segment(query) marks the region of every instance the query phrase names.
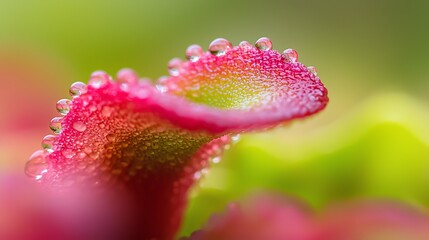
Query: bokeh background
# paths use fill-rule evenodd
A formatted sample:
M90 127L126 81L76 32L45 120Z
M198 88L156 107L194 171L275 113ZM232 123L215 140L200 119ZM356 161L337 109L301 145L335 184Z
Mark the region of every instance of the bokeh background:
M359 199L393 199L422 208L429 208L429 0L368 0L354 1L314 0L286 1L274 0L254 1L208 0L135 1L131 0L17 1L0 0L0 174L12 171L22 171L22 167L30 154L39 147L41 137L49 133L48 122L55 114L55 101L68 96L68 86L75 81L86 81L91 72L102 69L113 75L123 67L133 68L143 77L157 78L167 74L166 64L173 57L184 57L184 51L190 44L199 44L205 48L216 37L228 38L235 45L244 39L253 42L263 36L271 38L275 49L282 51L288 47L298 50L301 63L317 66L318 74L329 90L330 102L327 109L315 117L264 133L246 134L228 151L220 163L214 165L198 186L192 191L191 200L182 229L182 234L188 234L202 225L212 213L222 211L228 202L242 198L249 193L263 189L273 190L301 199L317 209L343 201Z

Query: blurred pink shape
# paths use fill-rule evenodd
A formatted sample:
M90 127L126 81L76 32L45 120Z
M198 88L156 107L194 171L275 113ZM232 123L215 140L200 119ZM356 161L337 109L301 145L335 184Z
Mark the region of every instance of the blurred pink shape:
M363 202L337 206L320 214L312 213L305 207L293 201L276 196L270 196L266 195L251 199L242 206L238 205L230 205L224 214L214 215L202 229L192 234L189 240L213 240L217 239L230 240L237 240L241 239L254 240L266 239L273 240L365 240L373 239L382 240L429 240L429 215L411 207L391 202Z

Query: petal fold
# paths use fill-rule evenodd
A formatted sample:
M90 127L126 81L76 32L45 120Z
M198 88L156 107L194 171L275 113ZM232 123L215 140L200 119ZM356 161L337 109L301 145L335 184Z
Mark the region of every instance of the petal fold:
M179 226L186 200L187 191L198 178L202 170L208 166L209 159L220 156L230 141L230 136L241 132L268 128L296 119L306 117L323 109L328 101L326 89L312 68L307 68L290 56L271 50L271 41L262 38L255 47L245 44L235 47L223 39L216 39L205 54L198 45L191 46L187 51L189 61L183 62L175 58L168 64L171 76L160 79L155 87L149 81L139 79L133 71L126 69L119 72L115 81L107 74L99 71L92 74L88 86L78 81L70 87L71 100L63 99L57 102L57 109L63 116L52 119L50 127L57 135L45 137L42 144L45 149L34 154L27 165L27 173L45 186L59 189L76 185L89 189L108 189L121 192L135 202L135 217L141 225L137 234L143 238L157 237L163 239L171 239Z

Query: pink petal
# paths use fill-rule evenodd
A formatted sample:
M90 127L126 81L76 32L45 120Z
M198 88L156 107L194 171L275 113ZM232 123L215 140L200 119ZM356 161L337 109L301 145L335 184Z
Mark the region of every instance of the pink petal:
M377 202L355 203L336 207L335 209L328 209L319 214L312 213L301 205L288 199L276 196L264 195L246 202L243 207L237 204L230 206L225 213L213 216L201 230L194 232L187 240L213 240L217 239L230 240L244 239L255 240L260 239L281 240L285 239L302 240L366 240L371 239L420 240L429 239L429 215L411 207L389 202Z
M309 211L295 202L286 200L280 197L266 196L259 196L246 202L242 205L232 204L228 207L225 213L218 215L214 215L203 228L203 229L192 234L189 240L218 240L216 239L231 240L245 239L254 240L260 239L281 240L289 239L298 240L313 240L313 235L317 226L313 222Z
M91 189L108 189L120 192L134 201L134 217L140 225L134 229L141 238L157 237L163 239L171 239L178 228L186 201L186 193L202 169L206 167L209 159L222 154L224 145L229 144L229 134L272 127L291 120L304 117L322 110L328 102L327 92L317 76L300 63L291 61L269 47L262 50L248 46L232 47L223 40L216 40L210 47L212 53L203 53L195 45L188 50L190 62L181 63L177 60L170 62L171 77L160 80L156 88L146 81L139 80L130 69L119 72L116 83L104 72L96 72L92 75L87 88L81 83L72 84L71 92L76 96L70 101L60 100L57 105L58 110L66 116L54 118L51 122L51 127L58 135L45 140L46 151L37 153L27 165L27 174L50 187L62 188L76 185Z

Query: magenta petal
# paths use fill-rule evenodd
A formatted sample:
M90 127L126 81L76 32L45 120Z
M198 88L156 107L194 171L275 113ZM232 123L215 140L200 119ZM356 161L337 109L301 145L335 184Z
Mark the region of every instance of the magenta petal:
M187 240L214 240L259 239L282 240L286 239L307 240L367 240L371 239L424 240L429 239L429 215L411 207L389 202L377 202L355 203L326 210L321 213L314 213L293 201L276 196L265 195L250 200L241 205L235 204L229 206L225 213L214 215L202 229L193 233Z
M149 82L141 80L130 70L121 70L115 82L104 72L96 72L92 75L88 86L79 82L73 84L69 92L74 96L72 101L60 100L57 104L58 111L65 116L52 119L50 128L59 135L46 137L42 146L47 150L38 152L27 165L27 174L49 187L60 189L78 186L88 189L118 191L131 201L136 225L133 230L136 237L146 239L154 238L171 239L177 231L186 202L186 194L189 188L198 177L198 172L207 167L208 159L222 155L224 145L229 144L229 135L246 131L272 127L291 120L304 117L322 110L328 102L327 92L317 76L303 65L265 46L268 42L264 39L257 45L260 49L249 46L232 47L223 40L216 40L210 47L212 53L202 53L195 44L188 52L190 61L183 63L176 59L170 62L171 77L162 79L155 88Z

